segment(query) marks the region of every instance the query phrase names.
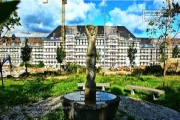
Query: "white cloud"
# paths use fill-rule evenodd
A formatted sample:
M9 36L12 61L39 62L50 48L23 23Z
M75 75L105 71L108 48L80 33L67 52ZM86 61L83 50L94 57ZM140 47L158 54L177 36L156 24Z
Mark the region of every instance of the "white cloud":
M145 30L147 27L147 23L143 22L142 20L142 16L143 15L139 16L135 14L132 14L125 11L122 11L122 10L118 8L114 8L109 14L110 14L112 22L115 25L119 25L126 26L131 32L135 32L134 31L136 28L140 30Z
M104 1L106 0L102 0L98 6L100 7L104 7L104 3L108 0ZM107 3L106 6L107 8Z
M153 5L155 8L156 9L161 9L163 4L163 0L154 0Z
M17 10L20 17L22 26L17 28L20 30L23 30L43 32L50 32L54 30L55 28L61 24L61 0L49 0L47 4L43 4L42 1L43 0L21 0L20 4L18 5L19 9ZM96 17L100 14L100 9L97 9L97 8L96 4L92 3L93 2L85 3L84 0L67 0L67 4L65 6L65 15L66 25L74 25L83 24L92 23Z
M98 5L101 7L105 6L104 5L104 1L106 0L102 0L100 4Z
M84 3L84 1L82 0L74 0L77 2L72 1L74 2L69 2L66 7L67 8L66 11L66 20L67 24L77 24L87 22L91 22L100 14L100 10L96 8L96 4L92 3L93 2L88 3Z
M104 25L107 26L113 26L113 23L109 22L108 22Z
M128 13L142 13L142 9L143 10L146 8L146 4L145 3L139 4L133 3L133 5L129 6L126 11Z
M110 18L111 16L111 21L110 21L114 26L119 25L124 26L134 34L135 34L138 30L139 34L144 34L140 32L145 32L148 26L148 23L143 21L142 16L142 10L146 8L146 4L144 3L138 4L134 3L125 10L121 10L121 9L116 7L112 10L109 12Z

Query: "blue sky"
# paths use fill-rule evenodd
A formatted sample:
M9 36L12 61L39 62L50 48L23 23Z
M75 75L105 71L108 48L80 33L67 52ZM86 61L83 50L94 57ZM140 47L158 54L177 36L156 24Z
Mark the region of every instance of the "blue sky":
M160 9L162 5L162 0L106 0L106 12L104 12L104 0L67 0L66 9L66 14L65 21L66 25L84 25L89 24L100 25L115 26L119 25L124 26L130 31L137 37L148 37L146 32L145 32L148 26L148 22L143 19L143 10ZM58 26L61 25L61 0L49 0L49 2L45 4L42 3L42 0L21 0L21 2L18 6L18 10L17 11L21 19L22 26L15 27L10 34L15 33L19 37L30 37L28 36L37 37L45 37L51 32ZM179 0L173 0L176 2Z

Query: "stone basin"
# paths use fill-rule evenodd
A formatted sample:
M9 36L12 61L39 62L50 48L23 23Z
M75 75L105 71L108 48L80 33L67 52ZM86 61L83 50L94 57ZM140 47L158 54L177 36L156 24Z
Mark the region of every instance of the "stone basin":
M96 100L94 104L87 104L87 102L85 102L85 98L84 91L78 91L63 95L65 96L61 97L62 105L64 112L67 118L71 120L111 120L115 115L118 109L120 99L119 96L106 92L100 91L96 91Z

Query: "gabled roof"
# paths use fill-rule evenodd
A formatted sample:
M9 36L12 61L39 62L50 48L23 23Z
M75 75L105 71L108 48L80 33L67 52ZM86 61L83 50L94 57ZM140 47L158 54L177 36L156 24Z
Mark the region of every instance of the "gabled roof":
M81 33L85 33L85 26L77 26L78 33L83 34Z
M28 37L28 42L32 44L36 44L37 43L42 44L43 42L41 37Z
M117 30L119 30L117 32L121 34L119 35L125 38L129 38L129 37L133 38L137 38L124 26L117 26Z
M59 26L51 32L47 37L60 37L61 35L61 26Z
M131 37L132 38L137 38L124 26L113 26L111 27L116 27L117 29L118 34L119 34L123 37L127 38ZM61 26L59 26L51 32L47 37L61 37ZM77 32L79 32L81 34L85 33L85 26L83 25L78 25L77 28ZM104 34L104 26L98 26L98 34ZM66 26L67 28L69 27L67 26Z
M77 26L78 31L81 35L82 34L86 32L85 30L85 26L83 25L79 26ZM104 34L104 26L98 26L98 33L96 34Z
M149 45L152 44L152 40L149 38L138 38L141 39L140 44L140 45L149 44Z

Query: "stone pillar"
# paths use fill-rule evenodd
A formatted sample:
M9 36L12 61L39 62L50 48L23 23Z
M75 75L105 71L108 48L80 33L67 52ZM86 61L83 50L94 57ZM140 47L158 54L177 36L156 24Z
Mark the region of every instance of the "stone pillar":
M85 93L85 103L88 104L94 104L96 101L96 84L94 80L96 75L96 66L95 68L96 62L96 47L95 45L96 39L98 28L97 26L90 25L86 25L88 26L85 26L88 42L87 54L86 59L86 76Z

